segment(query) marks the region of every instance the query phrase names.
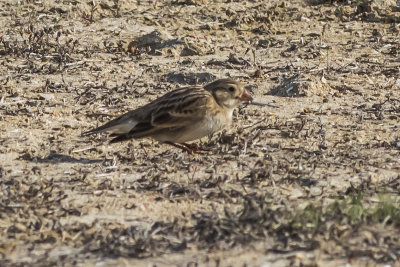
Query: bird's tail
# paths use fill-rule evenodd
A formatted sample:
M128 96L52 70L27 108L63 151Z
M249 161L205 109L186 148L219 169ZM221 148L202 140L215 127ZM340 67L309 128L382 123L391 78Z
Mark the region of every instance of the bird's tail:
M122 135L127 134L137 125L137 121L135 121L131 119L125 119L121 117L114 119L99 127L82 133L82 137L87 136L98 133L105 132L110 132L115 135Z

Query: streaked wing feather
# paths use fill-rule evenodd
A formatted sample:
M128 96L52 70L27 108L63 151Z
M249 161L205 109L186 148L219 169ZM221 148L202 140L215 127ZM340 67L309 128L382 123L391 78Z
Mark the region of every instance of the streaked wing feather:
M152 113L152 117L151 124L155 127L162 128L179 127L183 127L194 122L195 121L203 118L212 99L211 94L206 91L202 90L194 90L187 94L179 101L170 101L160 106L156 111Z
M110 141L113 143L128 140L134 138L148 137L159 133L167 128L174 128L185 127L204 116L208 107L213 99L212 95L201 87L187 87L172 91L148 104L137 109L129 112L91 131L84 133L86 135L107 131L114 129L120 129L123 124L127 130L128 121L132 123L133 127L129 132L114 132L112 136L117 136ZM134 126L132 122L136 123Z

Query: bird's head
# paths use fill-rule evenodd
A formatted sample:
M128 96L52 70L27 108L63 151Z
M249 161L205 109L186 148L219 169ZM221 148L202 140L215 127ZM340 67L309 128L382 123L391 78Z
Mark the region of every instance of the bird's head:
M232 109L239 105L241 102L248 101L252 101L252 97L247 90L244 89L242 85L238 82L232 79L221 79L213 82L203 87L212 94L218 104L222 107Z

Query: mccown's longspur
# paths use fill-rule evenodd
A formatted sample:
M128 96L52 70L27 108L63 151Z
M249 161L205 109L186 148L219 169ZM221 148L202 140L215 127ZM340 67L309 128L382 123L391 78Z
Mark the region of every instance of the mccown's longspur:
M113 120L97 128L82 134L87 135L103 132L110 132L113 137L111 143L123 141L135 138L151 137L160 142L171 144L189 150L194 147L186 143L214 133L223 129L231 124L233 111L242 101L252 101L251 95L244 89L240 83L232 79L220 79L204 86L191 86L178 89L172 91L143 106L128 112Z

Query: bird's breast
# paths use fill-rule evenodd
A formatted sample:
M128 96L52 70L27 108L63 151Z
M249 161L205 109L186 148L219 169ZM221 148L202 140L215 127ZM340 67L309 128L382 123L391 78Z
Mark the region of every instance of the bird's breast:
M224 113L220 112L220 113L213 114L209 113L205 115L203 119L198 121L195 121L190 125L186 127L177 129L173 128L155 137L159 141L163 142L167 141L177 143L182 143L192 141L212 134L221 130L230 125L232 118L231 113Z
M216 114L214 114L211 116L207 116L205 124L206 123L207 123L207 127L211 133L213 133L223 129L231 124L232 118L232 114L229 112L220 112Z

